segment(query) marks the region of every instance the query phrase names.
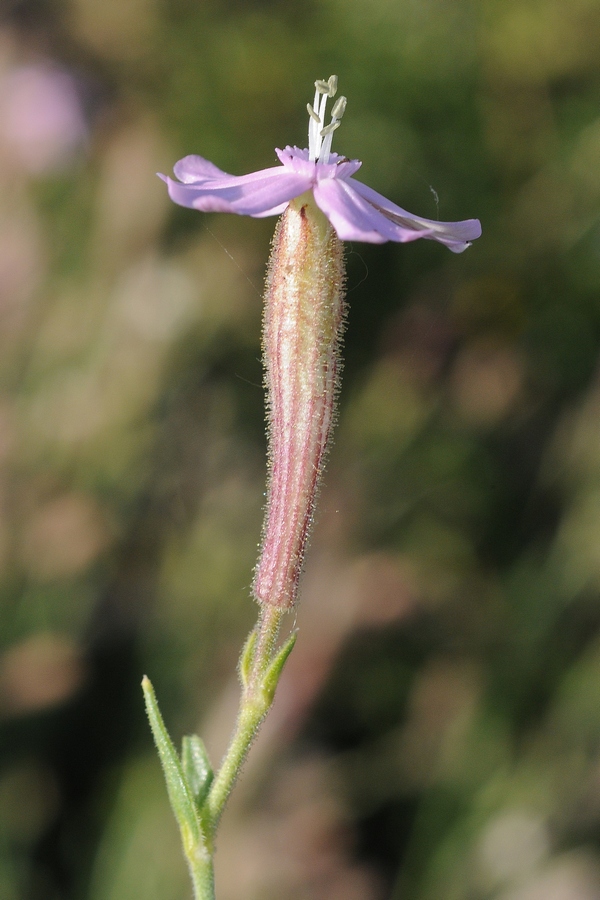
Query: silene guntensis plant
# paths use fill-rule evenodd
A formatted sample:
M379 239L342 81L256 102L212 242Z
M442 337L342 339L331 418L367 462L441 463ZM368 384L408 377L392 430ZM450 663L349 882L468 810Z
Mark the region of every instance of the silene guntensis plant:
M362 164L331 151L332 139L346 108L346 97L339 97L332 107L330 123L325 123L327 103L337 93L337 77L315 81L314 105L307 104L309 117L308 150L290 146L276 151L280 165L239 177L227 174L199 155L186 156L173 167L177 180L162 176L175 203L205 212L226 212L255 217L279 215L266 280L263 322L263 357L267 395L269 450L269 481L261 550L253 579L253 594L260 608L258 623L247 640L239 662L241 696L238 717L229 748L217 772L213 772L202 741L196 735L183 737L182 754L178 755L165 728L149 679L143 681L147 711L166 779L169 796L180 830L197 900L214 899L213 857L215 833L224 807L259 727L271 706L280 674L297 638L295 632L279 647L276 642L283 615L294 606L319 482L335 416L335 404L340 368L340 348L345 316L344 291L345 273L342 241L409 242L422 238L436 241L460 254L482 233L478 219L449 223L429 220L407 212L353 177Z

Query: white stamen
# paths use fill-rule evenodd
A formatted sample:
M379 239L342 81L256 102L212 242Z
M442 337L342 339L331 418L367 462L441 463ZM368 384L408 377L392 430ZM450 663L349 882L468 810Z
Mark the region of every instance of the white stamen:
M318 159L319 162L328 163L329 161L329 156L331 149L333 134L339 123L335 123L334 127L327 126L327 130L322 140L321 148Z
M340 96L333 106L331 122L325 126L325 117L327 102L329 98L334 96L337 91L337 76L333 75L327 80L315 80L315 97L313 106L307 103L307 110L309 114L309 160L328 163L332 140L333 132L339 127L340 121L345 111L347 102L345 97Z
M320 98L320 94L317 83L315 83L315 95L313 105L313 110L317 118L313 119L312 115L309 119L309 158L314 161L316 158L316 149L318 143L320 150L319 136L318 132L321 125L321 121L318 115L319 104Z
M324 125L324 120L327 103L328 97L327 93L321 96L320 103L318 113L321 121L321 125Z

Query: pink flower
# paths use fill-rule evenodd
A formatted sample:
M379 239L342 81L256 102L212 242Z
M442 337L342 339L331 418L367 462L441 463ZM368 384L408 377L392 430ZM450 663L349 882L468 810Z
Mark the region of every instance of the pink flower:
M359 160L350 160L331 151L331 140L345 110L346 100L341 96L334 105L330 125L324 125L327 98L335 94L338 82L332 78L327 82L317 82L314 107L309 106L309 149L288 146L276 152L281 164L243 176L229 175L204 158L194 155L186 156L175 165L174 171L179 181L160 175L167 182L170 198L180 205L208 212L227 212L258 217L283 213L290 201L307 192L311 192L317 205L328 219L340 239L379 243L389 241L406 242L424 238L438 241L456 253L463 252L481 233L481 225L477 219L454 222L440 222L413 215L353 177L362 164Z
M81 102L75 80L70 74L47 63L41 63L17 67L11 70L0 80L0 142L6 145L24 169L34 175L42 174L66 167L76 149L84 142L87 131Z

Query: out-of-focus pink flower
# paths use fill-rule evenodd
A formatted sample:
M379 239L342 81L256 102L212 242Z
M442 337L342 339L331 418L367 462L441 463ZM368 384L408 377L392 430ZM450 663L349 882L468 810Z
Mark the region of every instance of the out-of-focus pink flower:
M19 165L29 173L36 175L61 169L66 166L75 151L84 141L87 131L79 93L74 79L70 74L47 63L41 63L12 68L0 81L0 142Z
M258 217L280 214L292 200L309 191L341 239L378 243L389 241L406 242L424 238L438 241L457 253L466 249L472 241L481 235L481 225L477 219L454 222L440 222L413 215L353 177L362 164L359 160L350 160L331 151L332 135L339 125L346 106L346 98L340 97L333 106L331 123L325 125L326 101L336 93L337 81L333 75L329 82L317 82L314 106L309 106L309 149L288 146L283 150L276 150L281 165L241 176L229 175L204 158L194 155L184 157L173 167L179 182L161 175L167 184L171 199L180 205L208 212L228 212Z

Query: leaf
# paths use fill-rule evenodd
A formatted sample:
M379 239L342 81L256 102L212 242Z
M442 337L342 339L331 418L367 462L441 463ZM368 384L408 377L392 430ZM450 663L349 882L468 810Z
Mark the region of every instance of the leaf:
M170 803L180 828L184 850L189 858L199 846L206 846L196 806L194 794L186 778L179 758L163 721L152 685L149 679L145 675L142 683L147 713L164 774Z
M290 636L283 646L279 650L270 664L263 679L262 685L263 695L267 703L267 708L270 706L273 700L276 688L284 666L295 644L297 637L297 629Z
M202 740L196 735L183 736L182 745L182 769L188 785L191 790L198 810L203 804L212 783L214 775L206 749Z

